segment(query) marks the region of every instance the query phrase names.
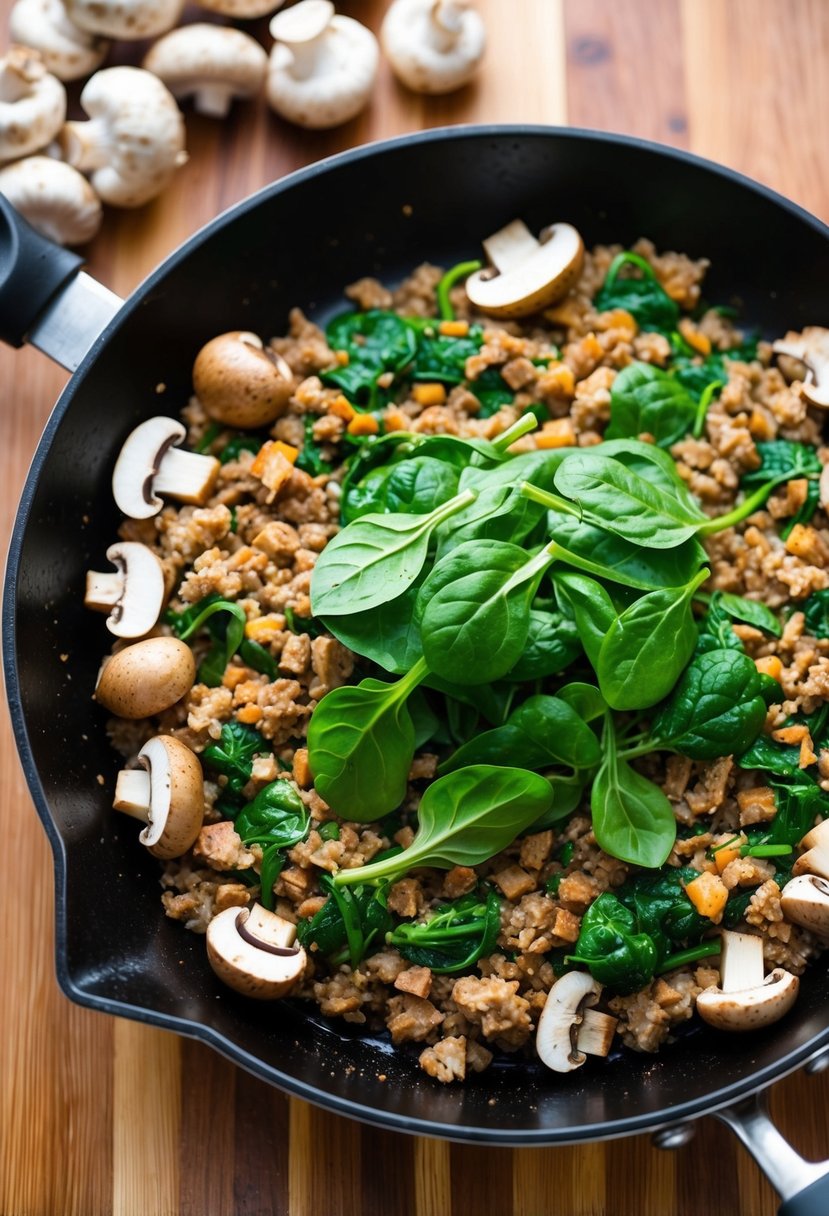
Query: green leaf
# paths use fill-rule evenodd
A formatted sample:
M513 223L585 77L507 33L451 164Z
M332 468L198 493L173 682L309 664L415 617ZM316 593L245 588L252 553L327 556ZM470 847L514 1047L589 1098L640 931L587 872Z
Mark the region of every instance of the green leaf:
M557 691L556 696L572 707L583 721L590 722L603 715L608 707L598 688L591 684L580 682L573 682L564 686Z
M824 639L829 638L829 589L812 592L803 603L798 606L804 613L805 621L805 632L818 639Z
M656 443L662 447L667 447L683 438L693 427L697 410L697 402L676 379L653 365L644 363L632 363L618 374L612 386L610 423L605 433L606 440L628 437L635 438L644 433L652 435Z
M605 852L628 863L650 868L662 866L673 846L676 835L676 824L671 804L661 789L633 769L627 762L617 756L611 730L605 732L606 760L595 777L591 793L591 810L596 841Z
M550 808L553 798L551 787L543 777L523 769L478 765L456 771L436 780L425 791L418 810L419 827L412 843L402 854L357 868L338 871L333 882L339 885L397 877L416 867L429 866L447 869L456 865L475 866L495 855Z
M731 593L721 592L719 598L719 602L725 612L732 618L749 624L779 638L782 633L782 627L778 619L772 611L762 602L741 597Z
M676 329L679 318L679 307L667 294L656 278L653 269L645 259L631 252L623 252L616 256L610 266L604 283L594 299L594 308L601 312L619 308L629 312L643 330L669 333ZM620 271L628 265L639 272L638 277L620 277Z
M758 673L753 660L735 650L712 650L696 656L681 677L670 698L653 719L652 732L654 738L693 759L709 759L746 752L761 730L766 716L766 705L762 695Z
M635 589L648 590L681 585L691 580L706 559L705 551L695 537L673 548L649 550L603 530L572 518L555 516L552 521L552 537L556 544L554 555L557 560L589 574Z
M472 764L510 765L530 769L537 769L559 764L574 768L590 768L600 763L600 751L597 737L572 706L554 696L540 694L527 698L510 716L504 725L477 735L457 750L440 767L441 774Z
M354 652L376 663L387 672L403 675L422 655L419 622L413 615L422 580L420 576L403 594L374 608L342 616L326 615L323 619L324 625L337 639Z
M582 645L575 622L561 612L551 612L533 608L529 615L529 630L524 648L518 660L504 677L511 681L528 681L544 678L564 670L582 653Z
M496 891L490 891L484 902L472 893L450 904L439 905L427 921L401 924L386 938L411 964L428 967L434 974L454 974L473 970L478 959L488 956L494 950L500 930L500 901Z
M256 843L275 845L279 848L289 848L306 837L310 829L310 817L296 788L285 778L279 778L262 788L251 802L246 805L234 819L235 828L245 844Z
M600 651L606 635L617 618L617 612L608 592L596 581L579 574L557 570L554 575L554 583L556 590L568 604L574 617L585 652L594 668L598 664Z
M334 351L347 351L350 360L346 366L333 368L321 373L322 383L340 388L356 404L374 406L378 401L376 383L378 376L388 371L396 373L407 367L413 360L416 350L416 336L412 328L395 313L378 309L361 312L341 314L330 322L326 331L328 345Z

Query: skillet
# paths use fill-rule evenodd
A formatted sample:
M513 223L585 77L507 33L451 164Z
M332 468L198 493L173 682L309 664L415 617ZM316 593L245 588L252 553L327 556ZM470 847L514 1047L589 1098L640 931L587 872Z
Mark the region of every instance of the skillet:
M587 244L651 237L658 246L712 259L705 293L716 301L739 301L743 316L768 336L808 324L829 325L829 229L790 202L741 176L690 155L629 138L539 126L441 129L352 150L276 182L215 220L172 255L124 304L79 273L80 259L37 238L0 198L0 337L16 345L28 340L76 371L48 422L24 489L10 549L3 609L4 666L18 750L55 859L58 981L66 995L80 1004L195 1036L269 1082L340 1113L400 1131L503 1145L546 1145L652 1131L665 1147L685 1143L699 1114L716 1112L746 1143L783 1197L786 1216L816 1216L829 1210L829 1164L809 1165L796 1155L770 1123L757 1093L791 1070L829 1064L829 976L820 963L805 975L796 1009L770 1032L727 1038L705 1028L694 1029L658 1058L626 1052L562 1078L527 1062L501 1061L464 1088L440 1087L420 1074L415 1058L285 1001L277 1007L242 1000L217 982L207 964L203 942L161 915L157 864L115 820L109 805L117 762L106 741L103 712L89 700L100 656L110 644L101 620L83 608L82 582L116 535L117 514L108 488L112 462L125 436L143 417L176 411L189 397L191 364L201 344L220 331L245 328L268 336L285 331L288 309L296 303L318 320L343 307L342 285L369 273L393 283L424 258L446 265L477 254L479 239L519 215L535 230L562 218L577 225Z

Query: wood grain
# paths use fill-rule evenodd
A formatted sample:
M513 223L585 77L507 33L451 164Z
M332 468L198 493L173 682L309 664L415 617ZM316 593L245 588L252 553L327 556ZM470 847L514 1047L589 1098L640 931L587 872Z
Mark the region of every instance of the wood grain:
M6 720L0 723L0 924L15 928L0 935L0 1187L0 1216L390 1216L672 1216L691 1216L702 1211L771 1216L776 1199L754 1164L714 1120L701 1121L694 1144L673 1154L658 1151L645 1136L602 1145L515 1151L443 1143L366 1129L277 1092L199 1044L74 1007L60 994L54 981L52 867L46 840L31 810ZM314 134L290 129L259 103L239 104L223 124L187 114L190 160L171 189L139 213L110 213L89 254L90 267L108 286L126 295L177 244L225 207L297 167L355 144L446 123L512 121L562 123L627 132L690 148L750 173L829 219L829 161L820 116L829 112L829 6L818 0L520 0L477 0L489 27L492 46L481 79L450 98L422 99L401 90L384 63L370 110L338 131ZM0 351L3 441L0 445L0 526L8 533L29 458L65 375L31 351ZM811 1160L829 1152L829 1077L797 1077L775 1087L771 1108L783 1132ZM384 0L353 0L338 7L378 28ZM119 49L122 58L137 63L141 48ZM266 21L251 27L264 37Z

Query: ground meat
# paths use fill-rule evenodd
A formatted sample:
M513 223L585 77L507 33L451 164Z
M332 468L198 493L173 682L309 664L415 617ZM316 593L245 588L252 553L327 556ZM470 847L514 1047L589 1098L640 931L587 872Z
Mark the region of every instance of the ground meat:
M408 993L396 997L391 997L388 1002L389 1015L385 1021L395 1045L408 1041L420 1042L426 1040L444 1020L444 1014L438 1011L431 1001Z
M403 992L407 992L422 998L428 998L432 985L432 972L428 967L418 966L412 966L397 975L394 982L394 987Z
M193 847L194 860L204 862L220 871L249 869L255 861L254 854L243 846L241 838L235 830L232 823L223 821L202 828Z
M327 636L320 636L313 639L311 646L311 664L315 679L309 687L309 695L318 701L328 692L344 684L352 674L354 662L351 652L335 639Z
M427 1074L444 1083L449 1083L454 1080L464 1080L466 1072L466 1040L464 1036L443 1038L433 1047L426 1048L419 1057L420 1066Z
M689 971L678 971L652 982L644 990L629 996L616 996L609 1001L608 1007L620 1020L618 1029L624 1043L637 1051L656 1052L667 1038L672 1027L692 1016L697 995L701 989Z
M524 998L517 995L518 981L505 981L494 977L481 979L467 977L456 981L452 991L452 999L471 1023L480 1025L484 1037L493 1040L504 1050L515 1050L525 1042L531 1030L529 1004Z

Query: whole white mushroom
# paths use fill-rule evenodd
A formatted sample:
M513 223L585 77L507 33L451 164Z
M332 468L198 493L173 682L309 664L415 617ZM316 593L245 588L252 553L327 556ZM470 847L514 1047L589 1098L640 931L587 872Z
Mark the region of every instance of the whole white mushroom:
M47 72L39 54L24 47L13 46L0 61L0 163L26 156L45 147L54 138L64 121L66 110L66 95L64 87L57 78Z
M71 21L62 0L17 0L10 13L9 27L12 40L39 53L47 70L61 81L70 81L90 75L101 65L109 50L109 42L98 36L81 29Z
M266 90L268 102L275 111L290 121L306 128L326 129L344 123L361 111L368 102L377 73L379 54L377 40L368 29L353 19L335 14L334 5L328 0L301 0L297 5L276 15L270 23L270 32L277 41L271 52Z
M74 24L90 33L123 40L137 40L160 35L173 27L179 21L185 0L66 0L66 6L69 17Z
M417 92L429 94L443 94L460 88L474 76L484 55L486 40L484 23L479 13L467 5L464 0L395 0L387 12L381 30L382 45L396 75L404 85Z
M286 0L196 0L200 7L236 19L245 20L265 16L274 12L284 4Z
M91 173L92 186L103 201L119 207L137 207L152 199L164 189L176 169L186 162L184 121L173 96L156 76L146 70L127 67L103 69L91 77L81 93L80 102L89 117L88 122L67 122L60 131L58 145L62 158L82 172Z
M214 117L226 117L234 98L248 98L259 92L264 84L267 68L267 55L262 46L246 33L233 28L203 23L194 23L171 31L154 44L143 60L143 67L160 78L177 99L193 95L195 111Z
M86 178L70 165L46 156L30 156L0 169L0 191L16 209L38 232L60 245L80 245L90 241L96 234L102 221L102 210L100 201Z

